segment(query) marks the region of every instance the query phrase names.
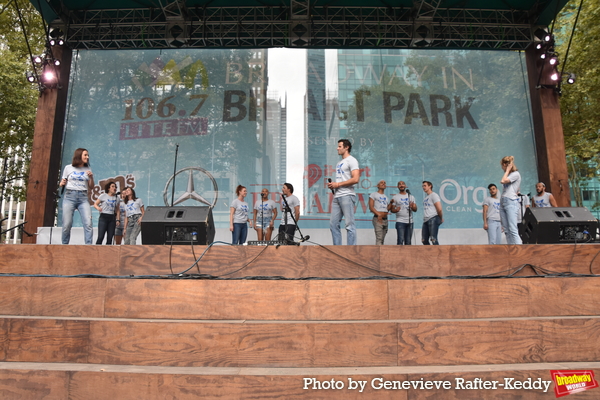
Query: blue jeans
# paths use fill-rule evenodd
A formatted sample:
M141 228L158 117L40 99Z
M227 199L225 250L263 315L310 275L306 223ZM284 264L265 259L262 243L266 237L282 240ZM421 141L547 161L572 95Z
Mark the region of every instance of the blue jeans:
M333 199L330 220L330 230L332 234L333 244L336 245L342 245L342 237L340 229L340 224L343 216L345 219L345 228L347 231L347 245L356 245L356 231L354 213L356 202L356 196L352 195L347 195Z
M522 244L522 241L518 233L518 228L517 224L520 211L520 205L518 199L512 199L505 197L501 198L500 214L502 226L505 232L508 244Z
M234 229L232 233L232 244L236 245L237 244L244 244L246 241L248 229L248 227L247 223L233 223Z
M497 244L501 244L501 221L493 220L489 219L487 220L488 226L487 232L488 236L488 243L491 245Z
M395 226L397 231L397 245L411 245L411 239L413 232L413 223L408 223L396 222Z
M441 224L441 220L438 214L436 216L423 223L422 230L422 243L425 245L429 245L430 239L432 245L439 245L438 238L437 239L439 227Z
M81 217L84 233L85 244L92 244L93 237L92 214L86 191L73 190L67 189L63 198L62 211L62 244L69 244L74 212L78 210Z

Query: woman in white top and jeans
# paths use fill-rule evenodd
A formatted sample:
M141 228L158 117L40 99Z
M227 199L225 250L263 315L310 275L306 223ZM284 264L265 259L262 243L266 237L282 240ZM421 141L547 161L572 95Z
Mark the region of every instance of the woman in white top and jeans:
M93 174L89 167L89 154L87 149L79 148L75 150L72 160L72 164L66 166L63 172L60 187L65 187L62 206L62 244L69 244L74 212L78 210L81 217L84 233L85 244L92 244L93 238L93 231L91 207L88 198L88 190L93 189L94 185Z
M501 198L500 210L501 224L506 234L507 244L523 244L518 232L518 222L520 210L519 198L518 194L520 190L521 178L520 173L515 165L513 156L506 156L501 161L502 168L505 172L501 180L503 187Z
M130 186L125 189L126 216L125 227L123 233L125 237L124 242L125 245L135 245L137 237L141 230L141 225L144 212L144 205L141 199L137 198L134 191Z
M252 222L248 217L249 208L247 203L244 201L247 194L247 190L244 186L238 185L236 189L236 194L238 197L232 201L230 208L230 230L232 233L232 244L244 244L247 238L248 224L252 227Z

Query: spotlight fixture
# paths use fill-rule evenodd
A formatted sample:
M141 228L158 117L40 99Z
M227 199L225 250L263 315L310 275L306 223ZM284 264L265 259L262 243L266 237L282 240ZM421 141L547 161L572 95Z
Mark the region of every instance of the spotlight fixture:
M26 78L30 83L34 83L36 81L36 77L35 76L32 72L28 71L27 73L26 71Z
M550 75L550 79L553 81L558 81L560 78L560 74L556 71L555 71Z
M567 83L570 84L574 84L576 80L576 75L573 73L569 73L567 80Z
M53 71L49 70L48 70L44 72L42 76L43 79L42 80L44 85L50 85L56 82L56 75Z
M554 65L552 66L558 65L559 61L557 56L551 56L548 61L550 65Z
M541 50L543 46L541 42L539 43L537 43L536 46L536 50Z
M43 60L42 56L35 56L33 59L33 60L36 64L40 64L44 61Z
M549 43L553 41L553 35L552 35L548 33L543 36L542 41L545 43Z
M63 46L64 44L64 40L62 39L58 39L58 42L57 43L59 46Z
M540 59L546 59L547 55L546 53L543 53L540 55Z
M56 59L53 61L53 64L56 66L60 66L61 63L60 60Z

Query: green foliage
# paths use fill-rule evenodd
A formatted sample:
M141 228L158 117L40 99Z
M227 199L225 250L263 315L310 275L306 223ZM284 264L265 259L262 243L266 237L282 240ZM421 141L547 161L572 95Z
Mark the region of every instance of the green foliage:
M0 188L4 188L3 193L5 197L12 194L24 199L25 188L13 187L13 183L23 174L23 167L27 167L33 135L38 95L37 87L28 82L25 76L26 72L32 69L29 58L29 54L15 4L19 6L32 51L36 54L40 54L44 47L42 19L29 1L14 1L0 0L0 57L2 61L0 68L0 159L10 157L13 161L16 155L20 161L16 163L9 162L5 171L4 165L0 165Z
M600 150L600 55L597 50L596 46L600 37L600 0L586 0L583 4L567 59L565 58L569 40L581 0L573 0L566 5L557 18L555 30L557 40L560 44L557 48L561 61L566 62L564 71L577 74L577 82L572 85L562 84L561 110L566 150L569 161L569 173L576 186L585 186L586 181L599 176L600 160L599 154ZM558 65L561 70L563 65Z

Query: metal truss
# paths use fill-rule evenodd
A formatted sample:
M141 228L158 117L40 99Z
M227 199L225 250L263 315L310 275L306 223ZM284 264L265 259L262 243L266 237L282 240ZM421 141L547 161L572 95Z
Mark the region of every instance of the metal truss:
M188 7L181 17L186 29L184 46L190 48L255 48L278 47L347 48L403 48L420 47L443 48L511 49L524 49L533 41L531 12L523 10L495 10L438 8L439 0L428 0L417 3L412 8L386 7L308 7L308 2L294 1L294 14L291 7ZM75 49L109 49L170 48L174 47L168 34L169 18L159 9L120 9L116 10L93 10L72 12L63 15L60 20L53 21L51 25L64 30L68 44ZM427 24L427 40L416 47L414 39L417 24ZM308 25L305 32L298 32L297 24ZM291 42L299 36L304 40L297 43Z

